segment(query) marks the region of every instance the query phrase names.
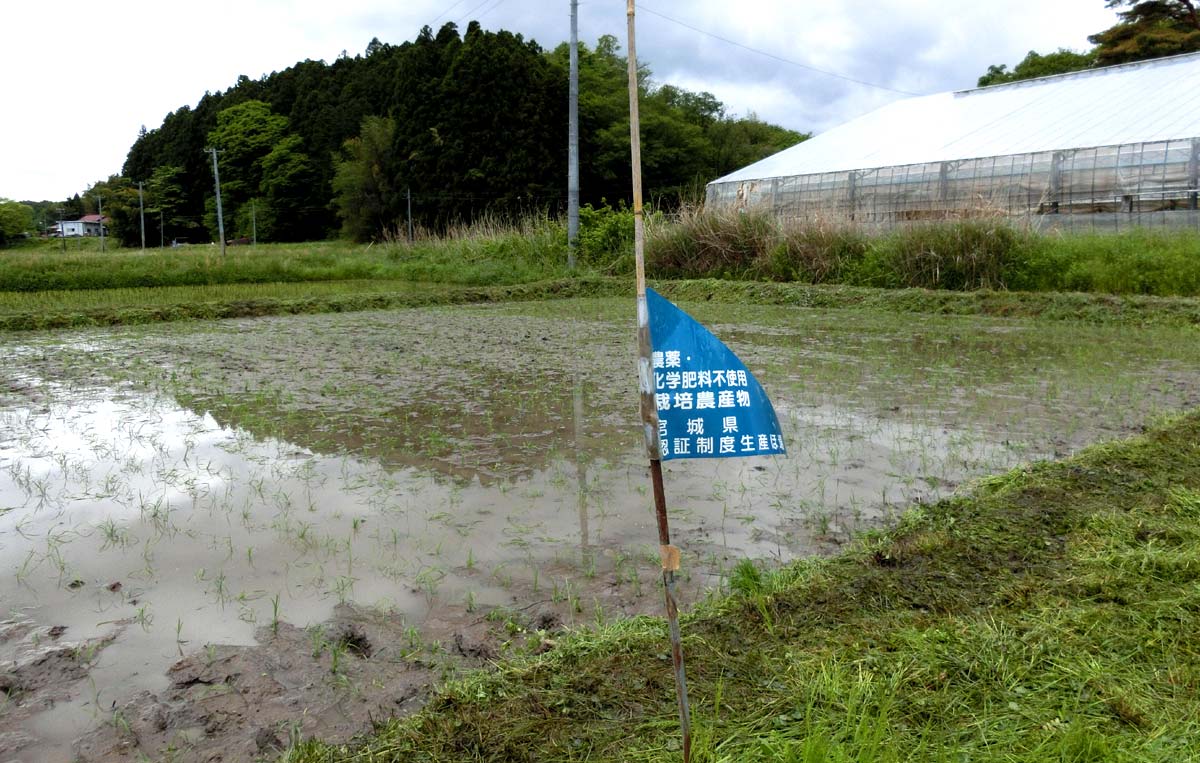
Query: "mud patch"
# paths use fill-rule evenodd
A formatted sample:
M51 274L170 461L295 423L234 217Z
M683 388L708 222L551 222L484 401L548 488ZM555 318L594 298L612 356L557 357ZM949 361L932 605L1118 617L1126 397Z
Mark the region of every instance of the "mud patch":
M35 719L62 703L70 702L84 691L83 684L100 658L102 651L119 636L120 625L101 637L74 642L62 639L67 629L63 626L43 627L30 620L8 620L0 623L0 755L31 759L43 759L42 738L37 732Z
M480 666L513 647L533 652L549 645L547 626L557 627L558 616L545 610L532 617L513 612L491 617L460 617L456 623L444 623L435 630L448 640L420 640L400 615L342 605L328 623L303 629L284 623L257 631L257 646L209 646L172 664L167 673L170 684L160 692L143 691L112 710L110 720L83 736L74 745L75 760L94 763L148 758L181 761L249 760L275 755L303 738L316 737L335 742L349 740L370 730L374 722L411 712L421 707L433 683L461 669Z

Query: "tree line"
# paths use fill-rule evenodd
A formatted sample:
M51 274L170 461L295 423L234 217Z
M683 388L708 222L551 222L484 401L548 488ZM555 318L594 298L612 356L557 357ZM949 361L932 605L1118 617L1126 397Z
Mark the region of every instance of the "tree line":
M131 245L139 240L137 181L143 184L147 237L157 243L160 218L164 237L206 241L217 236L211 148L217 148L226 238L257 234L259 240L296 241L326 238L339 232L362 241L393 235L406 219L410 198L416 224L435 230L483 214L502 217L559 211L566 201L569 48L565 43L550 51L509 31L486 31L473 21L462 34L454 24L422 29L416 39L396 46L373 39L362 55L340 57L332 63L307 60L254 81L244 76L222 93L206 93L194 107L184 106L167 115L160 127L139 132L120 174L94 184L77 200L83 212L95 212L95 197L102 196L112 235ZM649 194L667 203L699 193L708 181L809 137L750 117L733 117L716 97L654 82L645 66L639 70L644 175ZM618 204L630 194L627 70L615 37L604 36L592 47L580 45L581 202Z
M1032 51L1010 71L1005 64L989 66L988 71L977 80L980 87L1094 68L1200 51L1200 6L1196 0L1106 0L1106 7L1126 9L1118 13L1119 21L1109 28L1088 37L1094 48L1081 52L1061 49L1045 55Z

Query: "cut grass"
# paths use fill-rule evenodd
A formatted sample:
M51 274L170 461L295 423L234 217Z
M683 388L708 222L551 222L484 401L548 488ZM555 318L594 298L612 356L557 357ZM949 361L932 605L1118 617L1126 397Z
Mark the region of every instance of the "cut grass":
M759 578L748 572L738 594L704 603L683 624L694 717L697 761L1193 761L1200 732L1200 486L1200 413L1192 413L1130 440L1093 447L1069 461L1038 464L983 481L969 495L911 509L895 531L866 536L838 558L798 563ZM288 752L287 761L677 761L678 733L665 629L659 619L638 618L566 637L548 655L507 663L446 686L414 718L388 721L360 745L334 746L309 741Z
M473 287L393 281L343 281L307 283L228 284L130 289L76 290L34 292L0 292L0 330L18 331L93 326L128 325L187 320L198 320L275 315L355 311L520 299L540 299L589 293L595 283L565 279L507 286Z

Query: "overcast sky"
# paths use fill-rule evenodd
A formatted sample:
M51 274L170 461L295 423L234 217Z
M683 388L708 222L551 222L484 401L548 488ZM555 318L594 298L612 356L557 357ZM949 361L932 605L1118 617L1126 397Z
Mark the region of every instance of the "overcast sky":
M485 28L518 31L549 49L569 37L569 0L211 0L205 3L129 0L103 4L70 0L51 4L8 2L0 15L0 197L57 200L85 190L92 183L119 172L141 125L153 130L171 110L196 103L205 91L223 91L243 74L255 79L308 58L332 61L342 53L360 54L373 36L394 45L413 38L422 26L479 19ZM911 92L921 94L970 87L991 63L1015 64L1028 50L1084 49L1087 35L1112 25L1116 15L1100 0L1015 0L975 3L947 0L826 0L820 3L791 0L649 0L639 4L637 50L657 81L714 93L737 115L750 114L797 130L820 132ZM624 0L580 0L580 38L591 45L600 35L613 34L626 46ZM882 89L832 77L781 59L889 88Z

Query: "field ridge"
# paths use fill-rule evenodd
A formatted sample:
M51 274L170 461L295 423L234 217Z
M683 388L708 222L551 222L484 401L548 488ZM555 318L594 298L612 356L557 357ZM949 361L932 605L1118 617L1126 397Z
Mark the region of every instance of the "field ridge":
M626 278L591 276L495 286L454 286L401 281L351 281L304 284L293 283L39 292L0 292L0 332L329 312L346 312L456 304L577 297L633 296L633 284ZM1074 293L900 289L710 279L651 281L665 295L678 301L705 301L792 306L816 309L874 309L897 313L971 315L1112 323L1200 326L1200 298Z

